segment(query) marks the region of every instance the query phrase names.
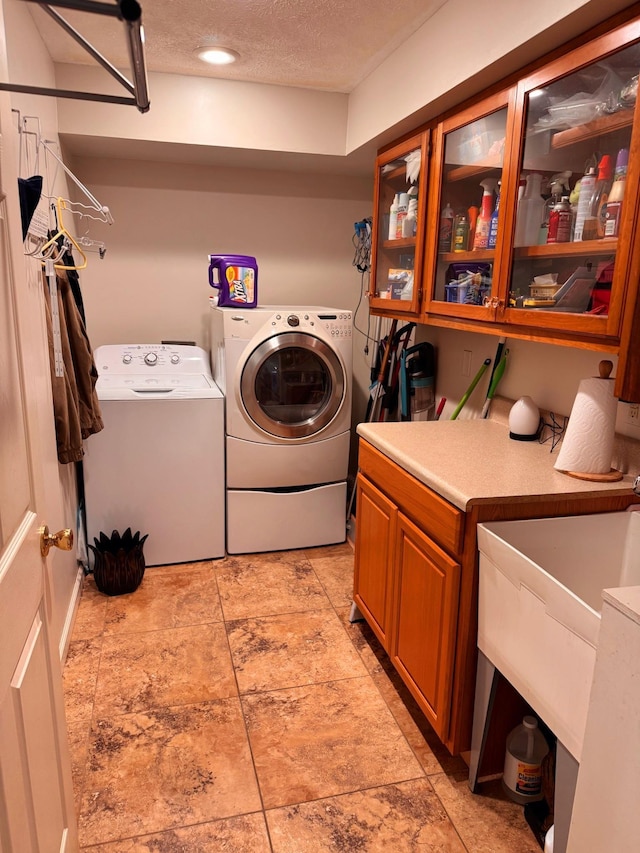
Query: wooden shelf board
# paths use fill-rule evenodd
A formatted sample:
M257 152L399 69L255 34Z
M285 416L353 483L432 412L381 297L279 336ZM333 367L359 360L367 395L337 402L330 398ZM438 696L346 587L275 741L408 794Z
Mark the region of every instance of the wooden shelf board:
M406 249L411 248L415 249L416 243L416 237L410 237L408 238L401 238L393 240L383 240L382 243L383 248L388 249Z
M502 162L479 163L457 167L446 173L446 178L447 182L455 182L471 178L480 174L492 171L502 171Z
M461 252L453 252L439 253L437 260L447 262L465 262L488 261L493 261L495 254L495 249L480 249L480 250Z
M381 168L380 175L381 181L394 181L400 179L400 178L406 180L406 164L385 172L383 172Z
M618 112L600 117L588 123L582 125L557 132L552 137L552 148L557 149L585 140L618 130L631 125L633 121L634 109L623 109Z
M588 256L593 255L601 256L615 254L618 241L616 237L612 239L584 241L566 243L548 244L514 248L514 259L556 257Z

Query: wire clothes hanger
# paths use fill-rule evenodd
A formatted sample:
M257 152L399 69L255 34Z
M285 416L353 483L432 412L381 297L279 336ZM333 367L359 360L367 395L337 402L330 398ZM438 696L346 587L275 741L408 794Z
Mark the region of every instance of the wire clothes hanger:
M77 238L77 243L86 250L92 252L97 252L102 260L103 259L107 250L104 242L91 239L86 235Z
M61 237L72 245L81 257L82 261L73 265L60 263L54 260L54 268L60 270L81 270L86 268L88 259L78 243L66 228L64 224L62 212L67 206L66 200L62 198L57 198L56 209L58 225L58 232L46 242L41 248L41 252L45 252L51 245L58 245L58 241ZM64 250L58 256L58 260L60 260ZM42 258L43 266L47 261Z
M47 165L47 157L51 156L67 175L82 192L90 204L66 200L67 208L70 212L112 225L114 220L108 207L101 204L98 200L70 169L64 162L61 156L54 149L56 142L42 138L39 116L22 116L22 133L36 136L37 156L39 157L40 150L44 150L45 170ZM37 122L37 131L29 131L26 124L29 120Z
M97 220L102 221L111 226L114 222L113 218L108 207L101 204L96 198L88 189L73 173L51 147L54 143L50 140L41 139L40 144L47 155L51 155L58 163L91 203L89 206L78 202L66 200L66 206L71 212Z
M85 218L112 224L114 220L108 207L101 204L98 200L67 166L52 146L57 143L42 138L39 116L21 116L17 110L18 116L18 129L21 141L20 150L20 162L24 147L25 159L29 161L28 137L33 137L35 143L33 156L35 169L39 170L41 159L46 186L41 193L41 198L49 200L49 226L47 230L40 222L40 237L29 232L25 241L25 254L39 259L43 262L49 259L53 260L56 269L79 270L87 267L87 257L81 246L98 252L101 259L106 255L105 243L92 240L86 235L79 239L74 238L64 222L63 211ZM57 195L53 195L57 172L61 166L65 173L81 191L89 204L70 200ZM69 264L63 262L63 256L74 248L82 259L79 263ZM36 122L36 130L28 130L28 121ZM53 171L49 169L48 157L55 161ZM50 237L52 231L56 232Z
M43 218L38 218L37 226L33 221L39 208L42 213L43 188L45 181L40 168L40 150L38 144L38 134L27 130L23 122L23 118L19 110L12 108L12 112L17 115L17 128L19 140L18 179L24 239L24 255L32 257L51 257L60 251L58 246L51 246L42 256L41 249L48 237ZM34 144L29 146L29 137L33 137Z

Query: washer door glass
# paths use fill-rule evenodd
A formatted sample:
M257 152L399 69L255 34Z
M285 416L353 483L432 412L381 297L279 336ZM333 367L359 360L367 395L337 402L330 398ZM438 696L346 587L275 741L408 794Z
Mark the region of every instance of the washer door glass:
M255 424L269 434L285 438L300 438L314 435L328 425L339 411L343 401L345 385L343 370L337 354L327 343L309 334L288 332L275 335L262 343L252 352L243 369L241 380L241 395L246 412Z

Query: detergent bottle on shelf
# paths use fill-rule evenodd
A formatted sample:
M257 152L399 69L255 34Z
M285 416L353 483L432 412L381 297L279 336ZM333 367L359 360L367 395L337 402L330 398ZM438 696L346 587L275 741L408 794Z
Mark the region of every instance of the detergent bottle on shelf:
M488 247L491 219L493 211L493 194L497 184L497 179L488 178L479 183L483 190L480 212L477 219L473 246L473 250L487 249Z
M453 251L456 253L467 252L469 240L469 221L466 213L462 213L455 217L455 224L453 240Z
M402 238L403 234L403 223L407 216L409 201L409 195L405 192L401 192L398 197L398 204L396 216L396 229L395 238L398 239Z
M442 210L440 218L440 225L438 247L439 252L443 253L452 251L454 213L453 209L448 202Z
M409 198L408 205L407 214L402 223L402 238L414 237L416 235L417 227L417 218L418 192L417 187L412 186L407 193Z
M590 207L583 229L583 239L600 239L604 237L605 223L605 214L609 193L612 187L613 179L613 168L610 155L603 155L598 164L598 175L591 200Z
M541 187L542 175L538 173L531 173L526 176L526 185L524 193L518 204L514 247L538 245L540 233L540 228L544 218L544 200L541 195Z
M468 215L469 225L468 250L472 249L474 244L476 227L479 210L478 206L470 206L467 211Z
M500 193L501 181L499 179L497 184L495 208L491 216L488 240L488 248L492 249L496 247L498 227L498 221L500 198Z
M209 285L217 290L217 297L216 304L220 307L255 308L258 303L257 287L258 283L258 267L255 257L241 255L223 254L210 254L209 259Z
M627 148L623 148L618 151L613 184L607 200L604 218L604 238L618 237L620 224L620 218L625 187L629 153Z
M570 242L571 210L569 205L569 216L567 224L561 216L562 226L560 230L560 237L558 237L559 212L565 209L560 206L565 195L568 201L570 192L569 179L572 174L570 170L553 175L548 185L552 193L545 205L545 215L541 230L540 239L541 244L547 243Z

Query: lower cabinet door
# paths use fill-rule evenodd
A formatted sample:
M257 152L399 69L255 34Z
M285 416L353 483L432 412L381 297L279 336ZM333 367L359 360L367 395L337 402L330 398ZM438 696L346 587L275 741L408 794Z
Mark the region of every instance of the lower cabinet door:
M354 601L387 652L389 648L388 637L392 606L393 566L398 512L395 505L363 476L359 473L357 483L357 512L354 579Z
M392 661L436 732L444 741L447 737L450 715L457 622L457 614L461 567L407 518L398 512L396 543L396 564L394 600L389 652Z

